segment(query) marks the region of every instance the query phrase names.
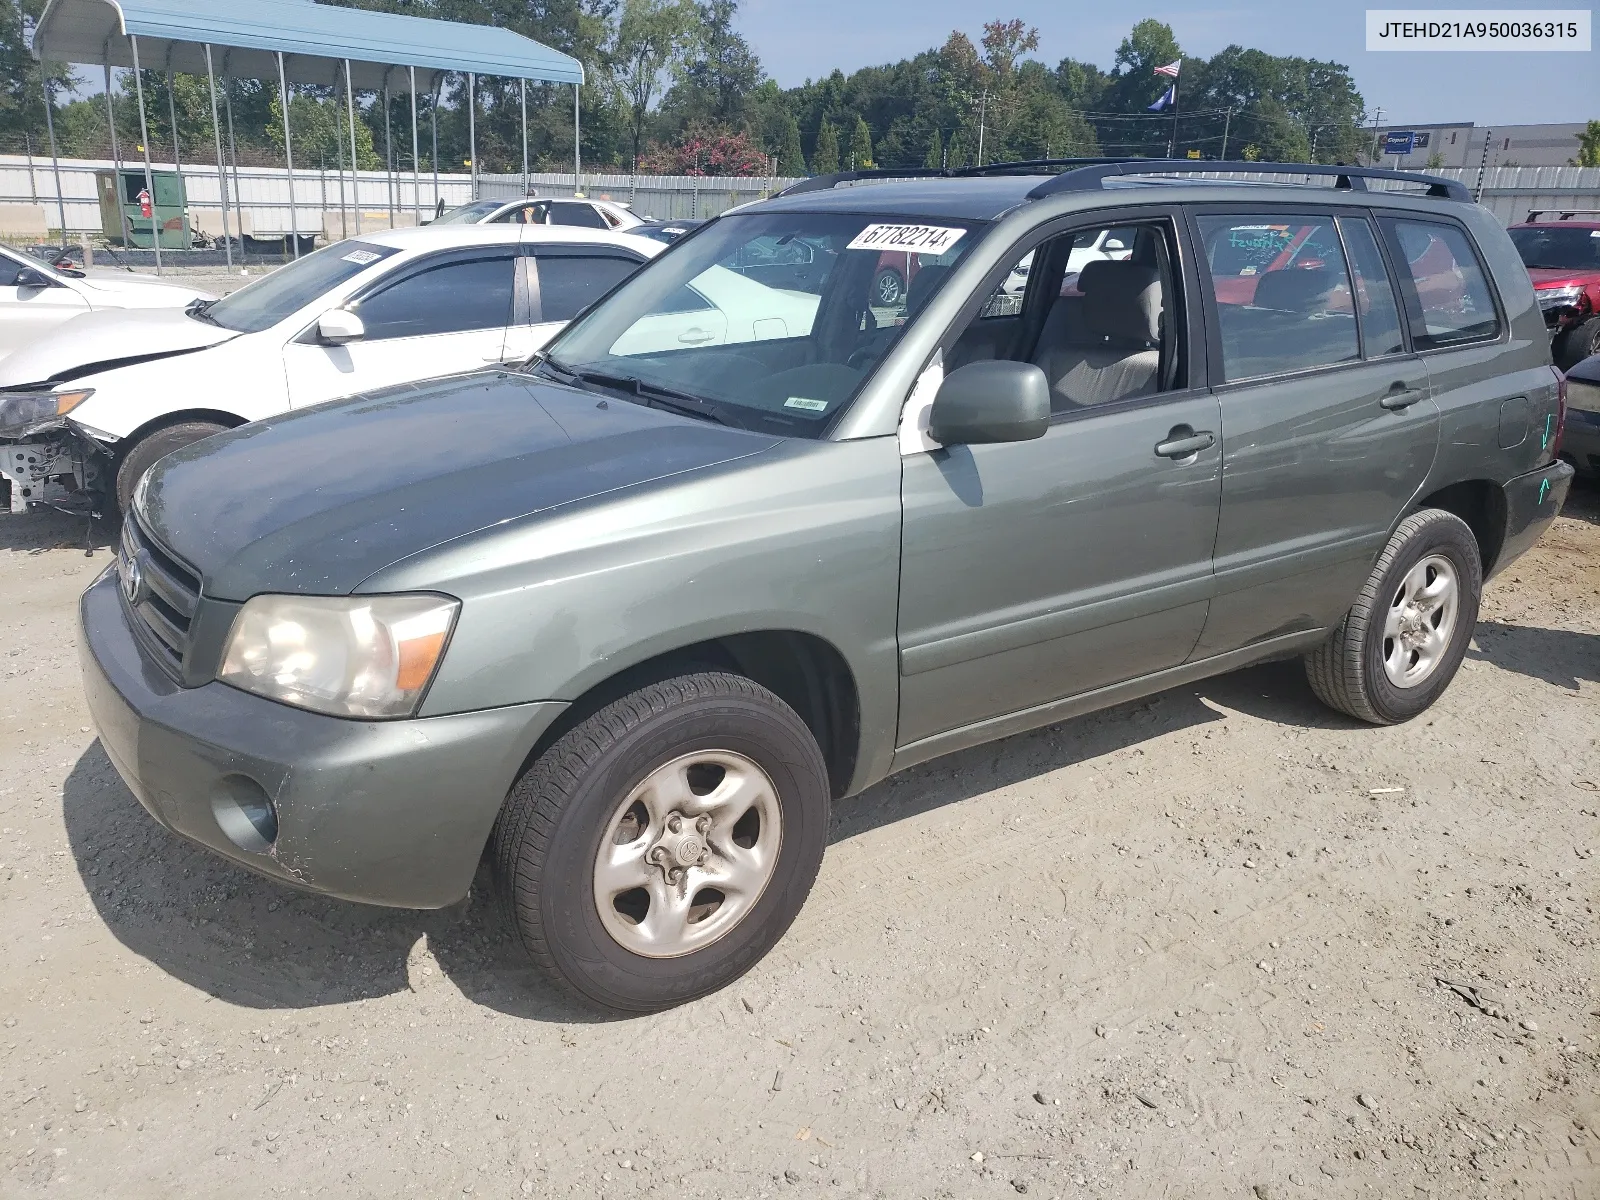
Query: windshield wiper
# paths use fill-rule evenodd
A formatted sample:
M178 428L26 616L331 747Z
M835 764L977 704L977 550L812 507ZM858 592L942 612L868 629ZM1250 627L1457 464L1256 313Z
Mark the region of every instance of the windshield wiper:
M579 380L630 393L646 405L688 416L701 417L721 425L733 425L719 405L695 395L649 383L635 376L584 370L573 370L559 366L555 369L567 371Z
M205 321L214 325L221 325L209 312L210 308L218 301L196 299L189 304L185 310L186 315Z

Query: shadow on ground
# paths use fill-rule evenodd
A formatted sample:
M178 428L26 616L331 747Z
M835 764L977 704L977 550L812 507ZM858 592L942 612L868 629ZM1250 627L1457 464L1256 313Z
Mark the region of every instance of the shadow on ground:
M383 996L409 989L408 960L424 935L433 962L470 1000L521 1018L566 1023L598 1019L562 995L529 963L493 898L485 871L462 904L435 912L381 909L300 893L228 863L162 829L142 810L96 742L78 760L64 784L64 817L70 845L91 900L108 929L129 949L179 979L228 1003L255 1008L309 1008ZM835 842L1153 738L1226 719L1216 706L1298 726L1348 724L1316 704L1296 663L1256 667L923 764L837 806L830 840Z
M1467 651L1469 657L1573 691L1583 682L1600 682L1600 635L1569 630L1513 625L1492 621L1482 621L1477 626L1474 646Z

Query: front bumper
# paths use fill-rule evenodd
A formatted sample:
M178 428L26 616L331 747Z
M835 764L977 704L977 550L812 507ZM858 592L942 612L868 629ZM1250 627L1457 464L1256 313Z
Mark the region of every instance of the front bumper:
M1541 469L1512 479L1503 487L1507 515L1505 537L1490 576L1499 573L1527 551L1553 522L1564 502L1574 475L1574 468L1567 462L1557 461Z
M215 682L184 689L144 656L129 625L113 572L92 584L80 600L80 656L89 708L105 752L141 804L166 828L241 865L289 885L352 900L399 907L436 908L458 901L469 887L499 809L528 752L566 706L560 702L535 703L430 718L380 722L351 721L298 710ZM277 839L258 852L235 842L239 823L228 819L238 796L258 789L275 803Z

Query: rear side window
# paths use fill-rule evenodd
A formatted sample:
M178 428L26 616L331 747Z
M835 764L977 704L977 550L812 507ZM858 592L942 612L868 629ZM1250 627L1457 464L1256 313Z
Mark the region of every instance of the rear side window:
M608 224L596 209L587 203L577 202L551 204L551 224L605 229L609 228Z
M640 263L615 255L537 255L535 259L537 275L538 299L536 322L570 321L580 311L638 269Z
M1224 377L1229 382L1354 361L1360 356L1350 277L1332 216L1253 214L1246 216L1199 216L1221 340Z
M1465 233L1453 224L1412 220L1390 220L1387 224L1405 271L1413 339L1420 350L1494 338L1498 332L1498 321L1491 291L1484 270Z
M1357 307L1365 356L1372 359L1405 351L1398 303L1374 233L1369 223L1362 218L1339 218L1338 223L1349 256L1356 287Z
M511 317L514 288L514 259L508 255L450 262L422 270L362 300L355 308L365 327L367 341L427 336L507 327Z

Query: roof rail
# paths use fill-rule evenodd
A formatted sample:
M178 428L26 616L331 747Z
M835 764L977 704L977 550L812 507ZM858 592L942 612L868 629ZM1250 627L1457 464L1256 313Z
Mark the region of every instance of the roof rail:
M1028 199L1038 199L1057 194L1101 188L1107 178L1128 175L1159 175L1222 172L1237 174L1303 174L1336 177L1335 188L1366 192L1365 180L1384 179L1426 185L1429 197L1472 202L1471 192L1461 182L1421 173L1340 165L1189 160L1122 159L1068 170L1040 184L1028 193Z
M1530 209L1526 220L1531 223L1535 222L1546 213L1559 213L1559 220L1568 220L1575 216L1600 216L1600 209Z
M944 168L863 169L827 174L801 180L780 192L774 198L833 188L842 184L874 179L891 180L933 178L964 178L1027 173L1042 173L1042 169L1050 169L1057 172L1080 167L1125 162L1123 158L1086 157L1082 158L1055 158L991 163L980 167Z

